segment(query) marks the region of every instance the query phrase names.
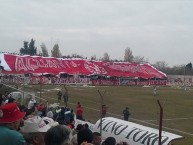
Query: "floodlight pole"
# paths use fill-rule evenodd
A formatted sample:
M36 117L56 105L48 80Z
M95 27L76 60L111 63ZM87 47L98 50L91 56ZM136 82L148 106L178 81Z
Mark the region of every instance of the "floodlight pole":
M184 89L186 92L186 85L185 80L186 70L186 66L184 66Z
M100 111L101 116L100 117L100 132L102 138L102 116L103 118L102 114L102 110L103 100L103 96L99 90L98 91L98 92L101 98L101 102Z
M42 92L42 80L43 74L42 72L40 79L40 102L41 104Z
M163 115L163 107L162 107L160 102L158 99L157 102L160 108L160 114L159 127L159 140L158 145L161 145L162 131Z

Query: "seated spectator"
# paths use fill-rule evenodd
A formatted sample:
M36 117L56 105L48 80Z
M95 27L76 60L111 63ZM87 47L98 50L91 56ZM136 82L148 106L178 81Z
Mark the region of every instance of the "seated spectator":
M16 103L9 103L2 106L0 106L0 145L23 145L25 144L25 140L21 133L18 132L19 127L22 120L25 115L25 113L24 112L20 112L19 108L17 107Z
M42 120L42 118L38 116L33 116L35 117L29 118L28 119L24 121L24 126L20 128L22 133L23 133L25 139L27 143L27 145L44 145L44 133L47 132L48 129L52 127L48 125Z
M77 137L78 145L81 145L83 142L92 143L93 139L93 134L91 130L87 128L83 128L77 133Z
M101 134L97 132L93 132L93 139L92 143L95 145L100 145L102 140L101 135Z
M70 141L70 128L69 128L65 126L59 125L54 127L53 127L48 130L45 135L44 142L45 140L45 145L66 145L71 144Z
M51 107L47 113L47 117L52 118L52 120L54 115L52 109Z
M8 99L8 103L16 103L17 102L14 98L10 97Z
M110 137L106 138L104 142L103 141L102 145L116 145L116 139L113 137Z

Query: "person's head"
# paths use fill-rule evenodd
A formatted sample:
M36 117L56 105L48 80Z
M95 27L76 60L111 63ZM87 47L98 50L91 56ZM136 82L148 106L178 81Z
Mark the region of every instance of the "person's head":
M85 128L89 128L89 126L86 122L84 125Z
M82 124L78 124L76 128L76 130L77 132L81 130L84 126Z
M25 112L20 112L20 111L17 105L15 104L17 103L10 103L6 104L2 106L0 106L0 125L5 125L12 129L17 130L18 130L20 124L22 120L25 115Z
M126 111L127 110L130 108L126 107Z
M45 135L44 142L45 140L45 145L69 145L70 143L70 129L68 127L60 125L53 127L48 130Z
M83 128L77 133L77 137L78 145L82 145L80 144L84 142L91 143L92 143L93 138L93 134L91 130L87 128Z
M116 139L113 137L110 137L106 138L104 142L103 141L102 145L116 145Z
M22 133L23 133L25 139L27 143L35 145L43 145L45 144L44 139L45 133L53 126L58 125L58 123L53 121L52 119L46 117L42 118L38 116L33 116L35 117L29 118L28 119L24 121L24 126L20 128Z
M16 100L14 98L10 97L9 99L8 97L8 103L16 103Z
M101 135L101 134L97 132L93 132L93 139L92 143L95 145L100 145L102 140Z

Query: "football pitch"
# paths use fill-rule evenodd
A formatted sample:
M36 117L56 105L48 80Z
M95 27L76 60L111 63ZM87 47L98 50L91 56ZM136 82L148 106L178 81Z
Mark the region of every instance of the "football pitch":
M131 115L129 120L136 123L155 128L159 129L159 115L160 110L158 105L157 100L159 100L163 108L163 130L169 132L181 135L185 138L174 142L174 145L189 145L193 144L193 88L189 88L186 92L183 88L173 87L158 87L156 96L154 96L153 91L153 87L142 87L120 86L102 86L98 87L78 86L68 86L69 96L69 101L68 106L75 110L77 102L81 103L84 109L84 116L85 120L94 123L100 118L100 111L101 101L108 106L108 111L107 116L115 117L122 119L123 117L122 112L125 107L129 107ZM53 85L55 86L46 85L42 87L42 92L41 96L49 101L49 103L53 102L57 102L57 89L60 89L62 86ZM99 95L98 91L99 91L103 97ZM61 100L61 106L63 103Z
M184 137L184 139L178 140L173 142L174 145L192 145L193 143L193 88L189 88L185 91L183 88L175 87L157 87L157 93L154 97L153 91L153 87L144 87L122 86L100 86L96 87L82 86L67 86L69 94L69 101L68 106L75 110L77 102L80 102L84 109L84 113L83 116L85 120L94 123L100 118L100 112L101 100L108 107L108 111L107 116L115 117L122 119L123 115L122 113L125 107L129 107L129 110L131 114L129 121L140 124L150 127L159 129L159 118L160 110L158 105L157 100L159 100L163 108L163 131L165 131L180 135ZM40 86L38 85L34 85L32 86L26 86L25 90L28 91L36 90L37 96L47 99L51 103L57 102L57 95L58 89L63 87L59 85L42 85L41 93L39 92ZM98 92L99 90L103 97L101 97ZM59 104L64 105L63 100Z

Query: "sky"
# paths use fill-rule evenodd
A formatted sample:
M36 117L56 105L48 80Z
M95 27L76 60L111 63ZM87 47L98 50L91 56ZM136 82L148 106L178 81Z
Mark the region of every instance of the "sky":
M58 43L61 51L63 55L66 55L75 53L83 56L89 58L95 54L97 58L101 58L106 51L112 59L123 59L125 48L129 46L132 51L134 56L142 56L148 59L151 64L155 63L157 61L165 61L170 66L185 64L193 61L193 0L0 0L0 52L19 52L20 48L23 47L23 41L30 41L32 38L36 40L35 45L39 51L42 43L46 44L49 54L55 43Z

